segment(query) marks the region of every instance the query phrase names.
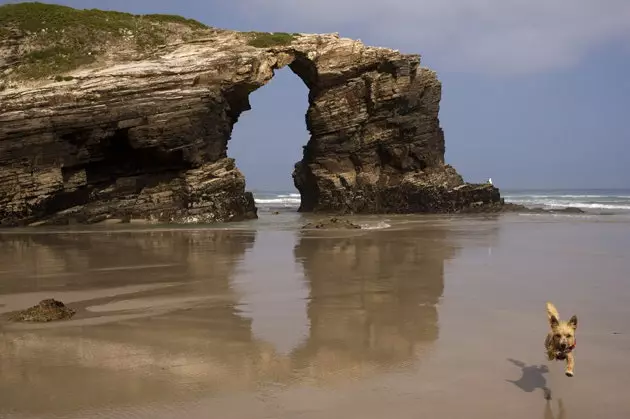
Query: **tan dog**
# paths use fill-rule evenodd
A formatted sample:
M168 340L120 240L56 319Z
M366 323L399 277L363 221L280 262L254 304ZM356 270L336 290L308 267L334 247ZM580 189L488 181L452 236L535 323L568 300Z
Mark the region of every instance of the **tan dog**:
M577 316L573 315L568 321L560 321L560 316L555 306L551 302L546 302L546 308L549 324L551 329L547 335L545 342L546 352L549 360L566 360L566 365L565 374L572 378L574 374L574 366L575 362L573 352L576 345L576 339L575 334L577 327Z

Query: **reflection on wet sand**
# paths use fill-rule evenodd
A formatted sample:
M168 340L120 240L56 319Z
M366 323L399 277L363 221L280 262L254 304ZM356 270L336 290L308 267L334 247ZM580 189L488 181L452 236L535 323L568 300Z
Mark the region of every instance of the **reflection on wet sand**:
M310 335L307 342L296 351L296 360L319 376L358 376L378 369L412 361L414 356L438 337L437 303L444 289L444 261L454 255L454 249L446 241L446 228L434 228L424 230L382 231L346 237L326 237L304 234L295 250L296 258L303 264L310 290L308 313L310 321Z
M303 284L308 290L307 316L310 323L309 337L286 354L252 333L252 320L243 314L245 298L232 285L246 272L254 272L260 267L244 265L244 253L250 251L256 235L249 233L212 230L98 234L0 236L5 262L12 251L16 261L8 266L18 273L11 280L1 276L0 305L13 300L8 293L58 290L61 285L85 294L79 305L84 308L72 322L36 330L0 323L2 362L0 366L0 413L68 415L88 410L188 400L215 394L258 389L266 384L283 385L353 379L387 369L411 365L438 337L437 303L443 291L443 262L455 254L446 237L448 229L434 226L423 230L362 232L346 237L300 234L293 254L304 271ZM153 285L166 283L174 285L95 299L89 295L112 286L122 287L133 284ZM165 308L145 316L119 318L113 316L147 312L154 304ZM87 324L93 316L117 319L103 324ZM57 272L56 278L38 276L42 272ZM294 242L296 233L288 231L285 239Z
M200 285L218 285L221 281L224 291L229 288L228 284L234 265L238 263L246 249L254 244L255 232L230 232L218 230L178 231L150 231L121 232L36 234L0 234L0 294L58 289L66 290L134 285L170 281L184 281L189 282L202 280ZM206 281L210 273L213 281Z
M249 324L238 316L230 283L233 272L246 250L253 245L255 234L213 230L197 231L158 231L125 233L0 235L4 266L13 273L1 275L0 301L5 312L30 305L45 296L53 296L78 308L78 313L72 321L42 325L39 331L28 325L0 324L2 361L0 365L0 410L36 414L74 412L82 409L156 401L180 392L178 388L187 375L186 367L201 371L203 367L214 365L207 358L204 346L222 347L221 333L249 343ZM148 311L142 302L148 300L164 310ZM180 322L178 316L190 309L190 321ZM104 319L106 324L90 325L93 319ZM128 302L122 310L107 306ZM209 331L213 331L211 340L207 339Z

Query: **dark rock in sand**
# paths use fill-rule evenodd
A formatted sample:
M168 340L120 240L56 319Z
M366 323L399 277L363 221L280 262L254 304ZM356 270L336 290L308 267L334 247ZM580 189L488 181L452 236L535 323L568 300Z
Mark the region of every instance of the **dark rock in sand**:
M504 203L494 207L495 211L493 212L515 212L519 213L540 214L566 213L571 214L581 214L586 212L581 209L576 207L568 207L564 208L554 209L532 208L517 204L509 203ZM487 212L492 212L492 207L483 209Z
M20 21L5 22L10 29L0 36L0 138L0 225L95 223L111 219L190 223L234 221L258 217L252 194L245 191L245 179L227 153L228 140L241 113L250 109L249 94L267 83L278 69L287 66L309 87L309 104L305 122L311 135L292 177L302 197L300 211L330 213L451 213L500 207L500 191L489 184L469 184L444 160L445 142L438 115L442 88L435 72L420 66L420 56L371 46L333 34L268 34L244 33L208 28L193 21L112 15L111 19L130 19L138 29L130 39L102 31L93 19L108 19L108 13L82 20L78 10L51 5L15 4L6 8L58 8L55 13L72 13L75 24L62 28L49 46L39 32L25 32ZM73 52L78 38L91 40L75 59L63 58L62 74L45 74L45 62L33 70L31 57L60 50ZM164 38L164 44L154 45L139 41ZM26 16L21 12L9 16Z
M581 209L576 207L568 207L560 209L552 210L550 211L552 212L561 213L580 214L581 214L586 212Z
M506 203L501 198L498 202L487 204L480 202L475 203L461 210L460 212L467 213L513 213L536 214L550 214L557 213L580 214L585 212L579 208L575 207L570 207L555 209L534 208L525 206L520 204Z
M305 229L359 229L362 228L358 225L353 223L348 220L341 219L334 217L328 219L322 220L304 225L302 228Z
M75 314L74 310L68 307L61 302L53 299L46 299L41 301L36 305L27 309L14 313L8 317L10 320L24 322L48 322L58 320L66 320L71 318Z

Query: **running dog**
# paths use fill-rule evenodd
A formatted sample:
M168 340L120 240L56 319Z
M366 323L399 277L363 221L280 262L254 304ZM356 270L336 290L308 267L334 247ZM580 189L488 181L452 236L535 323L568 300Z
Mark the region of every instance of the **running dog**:
M576 339L575 334L577 327L578 320L575 314L567 321L560 321L560 317L556 307L550 302L546 302L546 308L550 329L546 337L545 342L546 353L549 361L556 360L566 360L565 374L570 377L574 377L574 365L575 363L573 351L576 345Z

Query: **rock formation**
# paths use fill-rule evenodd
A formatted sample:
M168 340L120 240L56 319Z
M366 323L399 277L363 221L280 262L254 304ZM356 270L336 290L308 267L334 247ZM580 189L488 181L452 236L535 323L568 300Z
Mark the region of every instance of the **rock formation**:
M83 11L57 6L25 3L0 7L0 201L0 225L90 223L112 218L157 220L167 222L211 222L256 218L256 210L252 194L245 191L245 179L227 153L228 140L241 112L249 110L248 94L270 81L276 69L288 66L309 88L309 108L305 119L311 137L292 176L302 199L300 211L342 213L456 212L502 204L499 192L493 185L468 185L444 160L444 135L438 120L441 86L434 71L421 67L419 57L384 48L377 48L335 35L244 33L207 28L198 23L171 16L137 16L96 11ZM49 8L44 19L32 13L43 7Z
M350 221L345 219L341 219L336 217L332 217L327 219L316 221L305 224L302 228L305 229L339 229L348 230L361 229L361 226Z
M27 309L19 311L10 315L9 318L14 321L25 322L47 322L59 320L66 320L72 318L76 312L73 309L69 308L61 302L54 299L46 299L41 301L36 305Z

